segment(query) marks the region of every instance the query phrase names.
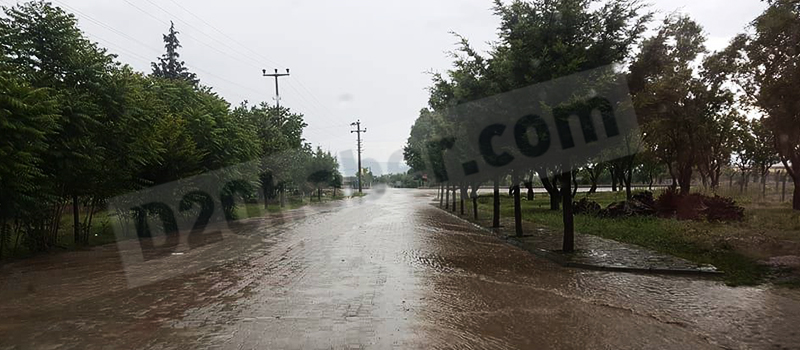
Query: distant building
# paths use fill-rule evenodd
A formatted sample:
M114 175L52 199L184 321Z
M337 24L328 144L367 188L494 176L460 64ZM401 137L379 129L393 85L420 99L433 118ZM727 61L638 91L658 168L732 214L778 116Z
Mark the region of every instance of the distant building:
M778 173L776 172L786 173L786 169L785 165L781 162L778 163L773 165L770 169L770 173ZM790 163L789 163L790 165L792 164Z
M357 177L355 176L347 176L343 178L342 188L357 188L357 182L358 184Z

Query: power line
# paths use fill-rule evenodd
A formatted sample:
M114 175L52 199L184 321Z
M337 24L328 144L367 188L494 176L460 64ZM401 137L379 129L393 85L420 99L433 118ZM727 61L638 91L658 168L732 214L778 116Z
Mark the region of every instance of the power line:
M145 43L79 10L64 3L60 0L55 0L62 6L79 15L88 21L123 38L133 42L151 51L158 53L160 51ZM211 77L215 78L220 81L261 95L262 91L252 88L224 78L198 67L194 66L193 70ZM247 61L223 51L188 33L182 33L186 36L224 55L246 64L252 67L258 68L258 66L249 61ZM120 52L123 52L146 63L152 61L134 52L112 44L112 41L103 39L96 35L93 35L103 41L105 45L113 48ZM187 22L178 17L149 0L145 0L166 14L174 17L180 22L219 43L220 41ZM302 99L306 108L316 110L324 120L331 124L329 118L325 117L325 113L321 113L313 103L306 99L305 94L289 84L289 88L296 92L299 98ZM155 21L162 24L167 24L166 22L128 0L123 0L130 6L143 13ZM313 94L298 81L308 93L310 97L318 103L323 109L327 110L327 108L319 102ZM191 12L190 14L199 19L227 38L232 39ZM257 62L256 60L246 54L241 56ZM310 129L306 130L315 134L320 134L316 130ZM235 49L223 43L221 44L235 51ZM237 42L240 45L252 52L252 50ZM184 11L190 12L177 3ZM266 58L265 58L266 61L275 62Z
M189 10L173 0L168 0L177 6L181 9L200 21L207 26L211 28L232 42L238 45L254 54L260 58L276 66L283 66L283 65L268 58L262 55L251 49L247 46L239 42L233 37L229 36L206 21Z
M155 52L159 52L159 50L154 48L150 45L130 36L123 32L94 18L68 5L59 0L55 0L59 5L64 7L75 13L79 14L85 19L103 28L113 32L118 35L134 42L142 46L143 47Z
M159 50L155 49L147 44L140 41L102 22L74 8L69 6L58 0L61 6L63 6L73 12L80 14L85 19L120 36L137 43L155 52L159 52ZM204 70L200 68L194 67L194 70L241 88L260 94L264 92L254 89L226 79ZM146 11L140 7L127 0L124 0L126 3L160 23L167 24L165 22ZM188 34L184 33L187 36L219 52L227 55L236 59L238 58L230 55ZM146 59L130 51L117 48L121 51L126 52L131 55L142 59L149 62L149 59ZM241 61L255 67L259 67L249 62ZM107 46L111 41L105 39Z
M174 0L168 0L175 5L195 18L227 39L255 55L259 58L272 63L277 66L284 66L276 62L251 49L251 48L243 44L220 30ZM313 101L314 101L325 111L332 114L330 110L322 103L316 97L309 89L305 87L301 80L302 79L295 79L302 89L306 91ZM298 95L301 96L303 95L298 90Z
M247 64L251 64L255 67L259 67L261 62L249 56L237 51L237 49L230 46L225 42L217 39L210 35L209 35L202 30L185 21L180 17L168 11L162 7L150 0L145 0L145 1L181 23L203 35L222 46L227 48L239 54L243 57L252 60L253 62Z

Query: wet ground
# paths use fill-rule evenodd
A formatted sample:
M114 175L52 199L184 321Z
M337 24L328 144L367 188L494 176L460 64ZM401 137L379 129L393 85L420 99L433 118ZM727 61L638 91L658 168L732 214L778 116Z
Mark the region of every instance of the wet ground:
M134 348L311 349L406 348L447 349L585 349L684 349L729 348L800 349L800 292L768 287L731 288L713 280L566 269L515 247L428 204L436 191L388 190L367 197L301 209L278 216L255 219L223 232L219 241L186 251L170 250L136 266L119 258L135 247L131 242L85 251L38 257L0 267L0 349L119 349Z
M675 275L718 276L723 273L712 265L695 263L678 257L661 253L639 246L620 242L592 235L575 232L575 243L576 249L572 254L563 254L563 232L548 228L541 227L532 223L523 222L523 232L529 232L519 237L515 231L513 218L500 218L501 228L489 228L491 224L491 217L483 220L472 220L471 216L459 216L483 227L486 232L539 256L555 261L564 266L598 270L607 270L642 273L654 273ZM438 207L438 201L431 204Z

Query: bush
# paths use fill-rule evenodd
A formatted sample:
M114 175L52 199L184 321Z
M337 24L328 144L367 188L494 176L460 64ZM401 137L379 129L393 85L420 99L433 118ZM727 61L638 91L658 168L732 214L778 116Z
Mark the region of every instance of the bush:
M588 200L588 198L584 198L579 201L573 203L574 213L577 214L590 214L594 215L601 211L601 206L597 202Z
M655 202L655 208L659 217L676 218L680 220L698 220L721 221L741 221L744 217L744 208L737 205L733 199L716 195L712 197L696 193L685 195L678 194L675 189L669 189L662 194Z

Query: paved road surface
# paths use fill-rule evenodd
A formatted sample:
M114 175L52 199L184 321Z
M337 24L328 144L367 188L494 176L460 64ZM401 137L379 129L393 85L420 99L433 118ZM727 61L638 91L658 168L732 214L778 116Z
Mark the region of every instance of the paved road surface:
M283 215L251 220L227 233L224 240L178 255L169 254L144 271L126 271L115 244L90 251L58 254L12 263L0 268L0 349L115 349L138 348L169 349L362 349L416 348L435 349L611 349L800 348L800 297L797 292L767 288L728 288L715 281L565 269L517 249L430 205L431 191L389 190L362 198L297 210Z

